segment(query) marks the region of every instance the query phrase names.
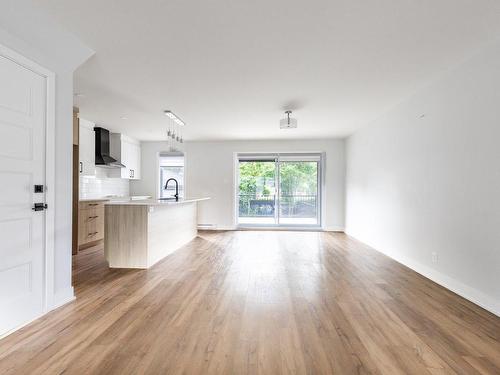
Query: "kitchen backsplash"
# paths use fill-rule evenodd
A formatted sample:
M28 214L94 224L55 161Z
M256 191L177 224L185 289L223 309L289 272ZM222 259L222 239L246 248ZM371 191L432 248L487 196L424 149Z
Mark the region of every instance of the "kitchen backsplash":
M120 178L112 178L108 176L108 170L104 168L96 168L96 177L80 176L80 189L79 193L80 199L87 199L100 198L112 195L119 196L130 196L129 185L129 180Z

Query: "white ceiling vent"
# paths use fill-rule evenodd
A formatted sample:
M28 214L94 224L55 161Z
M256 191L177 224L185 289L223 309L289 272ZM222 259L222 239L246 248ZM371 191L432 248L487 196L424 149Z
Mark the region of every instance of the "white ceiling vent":
M297 121L295 118L291 118L290 116L292 112L293 111L288 110L284 112L286 116L285 118L280 120L280 128L283 129L290 129L297 128Z

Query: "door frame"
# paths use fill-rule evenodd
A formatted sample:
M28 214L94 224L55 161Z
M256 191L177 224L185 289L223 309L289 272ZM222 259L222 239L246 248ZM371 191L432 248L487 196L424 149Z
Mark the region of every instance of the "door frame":
M284 230L324 230L324 219L323 215L325 198L325 188L324 181L325 161L326 157L325 152L319 151L315 151L307 152L303 151L295 152L297 151L285 152L233 152L233 226L237 229L251 229ZM280 159L280 155L286 156L293 155L312 155L310 154L319 155L317 176L318 182L317 186L319 202L316 203L318 224L279 224L279 213L275 213L275 224L261 225L263 224L239 224L238 220L239 214L239 164L240 156L246 155L259 157L276 156L276 175L275 175L277 191L275 197L275 203L278 198L280 186L277 182L279 178ZM278 207L275 211L280 211Z
M41 316L53 309L55 300L54 296L55 260L55 207L55 135L56 101L56 76L54 72L29 59L15 51L1 44L0 45L0 56L5 58L45 78L46 82L46 96L45 135L46 139L45 146L45 202L49 207L44 211L45 215L45 223L44 266L43 307ZM6 333L0 337L5 336L31 322L26 322L20 327L16 327L11 331Z

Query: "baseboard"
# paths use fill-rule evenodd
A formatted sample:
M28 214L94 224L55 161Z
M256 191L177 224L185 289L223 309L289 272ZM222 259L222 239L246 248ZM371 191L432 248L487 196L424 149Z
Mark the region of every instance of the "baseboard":
M57 293L53 297L53 304L47 307L46 311L45 311L19 326L18 326L11 330L0 335L0 340L4 338L44 316L51 311L55 309L64 305L65 304L75 300L74 292L73 287L69 287Z
M28 321L16 327L9 331L0 334L0 340L14 333L19 330L35 321L40 318L44 316L47 312L43 312L42 314L37 315Z
M199 230L212 231L229 231L237 229L235 228L237 227L231 226L223 226L209 225L211 226L205 225L198 225L197 229Z
M47 312L53 310L66 304L74 300L75 300L74 290L75 289L71 286L54 294L53 303L51 306L48 306Z
M227 226L205 225L198 225L197 229L200 230L211 231L209 230L218 231L223 231L246 230L304 230L319 231L317 230L328 232L342 232L343 234L345 228L340 226L336 226L320 228L296 227L242 227L240 228L236 226Z
M345 232L345 228L341 226L328 226L323 228L323 230L327 232Z
M386 252L373 246L347 231L346 234L365 244L375 250L406 266L416 272L449 290L495 315L500 317L500 302L478 290L467 285L451 277L421 263L407 257L391 254Z

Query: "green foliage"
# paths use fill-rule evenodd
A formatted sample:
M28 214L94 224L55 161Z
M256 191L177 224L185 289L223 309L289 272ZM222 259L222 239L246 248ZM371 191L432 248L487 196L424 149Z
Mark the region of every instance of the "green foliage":
M267 195L271 194L271 189L272 187L274 192L275 166L273 162L240 162L239 167L239 176L240 180L239 189L241 195L254 195L259 192L263 195Z
M316 162L286 162L280 164L280 183L281 195L314 195L317 191L317 166Z
M317 166L316 162L282 162L280 165L280 186L282 195L314 195L317 191ZM251 161L249 162L240 162L239 169L240 182L239 187L240 195L273 195L275 190L274 184L276 170L274 162L260 162Z

